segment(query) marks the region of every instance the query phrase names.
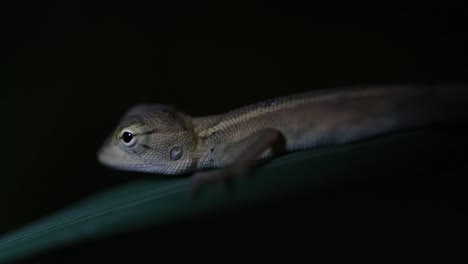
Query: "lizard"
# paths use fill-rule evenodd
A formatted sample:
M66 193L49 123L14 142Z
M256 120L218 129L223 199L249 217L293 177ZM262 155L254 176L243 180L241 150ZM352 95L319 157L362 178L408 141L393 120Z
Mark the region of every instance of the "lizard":
M468 92L461 85L355 85L309 91L266 100L219 114L205 116L193 117L171 105L143 103L132 106L122 117L118 125L108 137L98 151L97 158L104 165L114 169L168 175L192 175L192 192L197 193L202 186L231 178L235 175L245 175L254 163L290 153L332 144L345 144L404 130L442 123L468 120Z

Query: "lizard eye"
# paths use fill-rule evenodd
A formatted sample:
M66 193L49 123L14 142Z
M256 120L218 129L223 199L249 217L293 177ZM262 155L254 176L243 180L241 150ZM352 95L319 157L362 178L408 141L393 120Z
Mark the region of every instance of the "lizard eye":
M133 146L135 142L135 137L133 133L126 131L122 133L121 139L124 144L124 145L129 146Z

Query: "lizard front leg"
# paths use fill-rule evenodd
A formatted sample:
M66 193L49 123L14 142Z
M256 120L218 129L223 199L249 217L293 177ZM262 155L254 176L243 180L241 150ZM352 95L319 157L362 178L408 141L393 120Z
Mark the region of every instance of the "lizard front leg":
M247 137L242 140L227 147L224 155L227 157L234 157L234 161L229 165L226 168L213 170L196 172L192 177L193 178L192 187L192 194L197 194L202 187L209 184L221 182L225 184L235 175L246 175L253 161L255 161L266 150L271 149L273 155L277 151L281 151L285 144L285 140L284 136L279 130L268 128L259 131Z

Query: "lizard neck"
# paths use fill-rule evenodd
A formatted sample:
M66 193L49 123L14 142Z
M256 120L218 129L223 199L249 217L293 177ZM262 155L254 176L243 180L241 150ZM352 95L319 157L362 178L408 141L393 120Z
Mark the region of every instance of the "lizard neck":
M223 114L215 115L201 117L192 117L193 131L197 140L196 153L195 155L197 159L197 169L210 168L216 167L215 163L217 151L215 152L214 146L219 143L214 136L207 136L206 132L221 122L225 118Z

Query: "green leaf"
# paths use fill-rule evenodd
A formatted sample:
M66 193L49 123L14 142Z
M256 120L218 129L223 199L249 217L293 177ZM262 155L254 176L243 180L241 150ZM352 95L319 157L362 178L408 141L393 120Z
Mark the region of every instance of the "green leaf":
M138 180L109 190L105 190L70 206L63 210L3 236L0 240L0 262L27 256L51 248L120 232L126 232L167 223L195 214L202 214L215 209L224 208L271 199L276 196L299 192L307 188L320 188L326 183L337 183L357 180L364 175L377 175L382 171L387 170L398 163L421 165L439 155L445 155L454 148L467 145L466 133L467 129L452 128L438 129L434 128L390 135L345 145L322 147L279 157L257 167L252 177L246 178L235 178L232 190L226 193L216 188L210 188L194 199L190 194L191 179L187 177L178 177L170 180L156 177L152 180Z

